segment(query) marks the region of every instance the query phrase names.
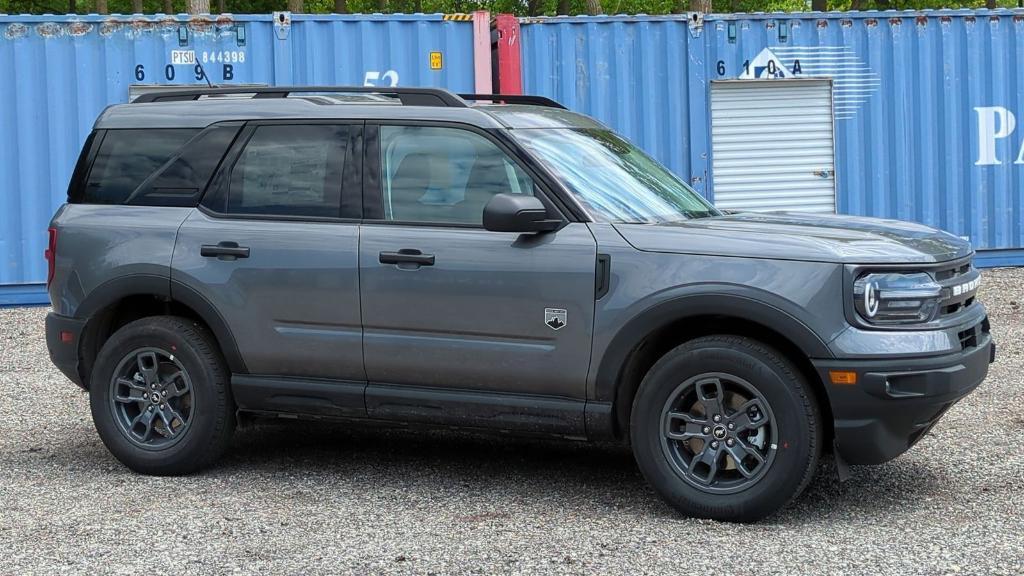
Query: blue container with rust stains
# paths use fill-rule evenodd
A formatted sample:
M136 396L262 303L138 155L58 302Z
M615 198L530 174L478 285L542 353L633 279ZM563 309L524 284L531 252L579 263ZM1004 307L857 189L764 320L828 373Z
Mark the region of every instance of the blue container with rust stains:
M981 252L978 263L990 265L1024 265L1024 10L942 10L915 12L883 12L528 18L521 19L523 91L555 98L571 108L591 114L628 136L721 206L748 209L807 209L919 221L969 238Z
M162 87L206 84L206 78L219 85L322 85L437 86L465 92L474 91L472 22L446 19L443 15L294 15L282 12L267 15L175 16L156 15L0 16L0 69L8 76L0 91L0 304L45 303L46 264L42 255L47 243L47 222L66 196L66 186L81 146L98 114L108 105L125 102L142 91ZM431 54L441 52L442 67L431 66Z

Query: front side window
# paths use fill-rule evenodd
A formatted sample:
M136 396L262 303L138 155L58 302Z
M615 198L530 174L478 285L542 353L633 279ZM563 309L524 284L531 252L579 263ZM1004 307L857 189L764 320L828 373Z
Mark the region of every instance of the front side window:
M551 169L584 206L596 217L612 222L625 223L660 223L720 215L719 211L663 166L645 154L637 147L610 131L602 129L523 129L509 131L539 160Z
M120 204L125 202L137 187L166 162L187 142L197 133L198 129L118 129L106 131L80 198L72 198L72 201L93 204Z
M265 125L257 127L232 168L225 204L218 209L230 214L243 214L311 217L340 217L343 170L349 130L347 125Z
M385 220L402 222L481 225L484 205L498 193L534 194L534 186L530 177L495 144L479 134L466 130L441 127L409 126L381 126L380 133L383 206Z

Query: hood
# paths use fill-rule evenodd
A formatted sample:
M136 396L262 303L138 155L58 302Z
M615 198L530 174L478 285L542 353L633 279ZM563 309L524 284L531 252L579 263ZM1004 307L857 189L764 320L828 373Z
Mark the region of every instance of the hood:
M654 225L646 224L615 224L616 229L638 250L648 251L826 262L868 264L936 263L967 256L973 252L970 243L956 236L924 225L902 221L822 214L778 212L774 213L743 213Z

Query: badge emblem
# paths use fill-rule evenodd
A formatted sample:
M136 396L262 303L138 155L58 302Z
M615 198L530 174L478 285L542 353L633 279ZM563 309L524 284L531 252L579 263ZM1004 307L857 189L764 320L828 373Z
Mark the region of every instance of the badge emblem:
M564 327L567 322L567 313L565 309L545 308L544 313L544 321L547 326L554 330L558 330Z

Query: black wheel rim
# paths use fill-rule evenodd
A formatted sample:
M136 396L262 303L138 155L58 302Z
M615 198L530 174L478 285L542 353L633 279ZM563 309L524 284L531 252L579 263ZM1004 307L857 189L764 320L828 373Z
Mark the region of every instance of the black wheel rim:
M173 354L158 348L149 347L136 350L126 355L119 363L112 376L110 401L115 420L121 433L134 444L145 449L164 449L180 441L188 431L195 410L193 388L190 377L180 362Z
M677 474L688 483L704 492L720 494L735 493L749 488L762 478L772 464L776 453L778 432L774 415L764 396L746 380L726 373L706 373L686 380L670 395L663 408L660 429L663 449L666 457Z

